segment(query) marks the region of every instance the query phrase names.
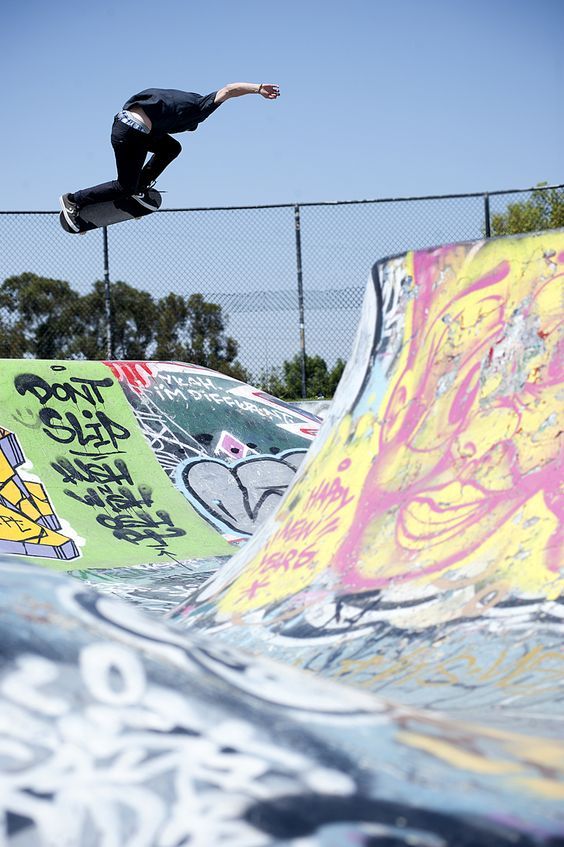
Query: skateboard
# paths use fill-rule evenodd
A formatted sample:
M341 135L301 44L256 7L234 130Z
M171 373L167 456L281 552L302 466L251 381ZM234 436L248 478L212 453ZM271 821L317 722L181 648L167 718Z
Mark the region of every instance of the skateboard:
M115 201L109 201L82 206L78 219L80 230L76 233L68 224L62 212L59 216L60 223L63 229L70 234L80 234L92 230L133 219L137 219L153 213L158 210L162 202L162 195L154 189L150 189L145 196L152 205L150 208L141 204L132 197L128 196Z

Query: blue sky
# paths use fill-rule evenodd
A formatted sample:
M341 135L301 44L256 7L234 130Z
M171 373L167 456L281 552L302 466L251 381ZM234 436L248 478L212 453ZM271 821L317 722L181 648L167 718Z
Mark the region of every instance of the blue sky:
M59 193L114 178L114 164L109 139L112 116L131 94L146 87L171 87L206 93L232 81L278 82L283 96L273 103L252 95L226 103L195 132L179 136L185 150L160 180L167 207L181 207L342 200L488 190L564 182L564 0L314 0L285 0L281 3L170 0L89 0L88 4L56 0L4 0L0 38L0 68L3 77L1 150L3 167L0 210L55 210Z

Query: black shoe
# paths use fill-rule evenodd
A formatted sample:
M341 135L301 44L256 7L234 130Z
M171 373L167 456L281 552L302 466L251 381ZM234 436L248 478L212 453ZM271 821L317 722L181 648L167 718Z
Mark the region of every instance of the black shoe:
M77 204L73 202L69 199L69 192L60 196L59 200L62 211L66 221L71 229L76 232L80 232L80 227L78 219L79 213Z
M147 175L142 172L139 178L139 186L137 194L145 193L154 187L157 179L147 179Z

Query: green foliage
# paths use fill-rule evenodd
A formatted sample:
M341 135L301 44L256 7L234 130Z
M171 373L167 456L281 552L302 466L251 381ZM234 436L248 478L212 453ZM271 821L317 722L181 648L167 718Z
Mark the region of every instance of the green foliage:
M205 301L203 294L195 293L185 298L172 292L159 300L123 281L111 284L111 300L113 355L115 359L181 361L201 365L249 382L250 376L237 360L238 345L235 339L226 334L226 324L220 305ZM99 360L108 356L106 287L103 281L96 281L88 293L80 295L65 281L41 277L29 271L6 279L0 286L0 358L78 359ZM296 399L302 396L302 357L298 354L281 367L260 376L259 385L271 394L282 399ZM312 398L333 396L345 365L340 358L330 371L321 356L305 356L307 397Z
M260 376L259 384L264 390L276 397L287 400L294 400L302 397L302 356L298 354L290 360L285 360L281 370L274 368ZM311 356L305 355L305 374L307 399L315 399L319 397L329 398L333 396L346 363L339 358L330 372L325 361L321 356Z
M346 365L346 363L342 358L338 358L332 370L329 372L328 377L327 391L325 396L328 398L333 397L336 391Z
M556 189L534 191L527 200L509 204L505 213L493 214L491 221L492 235L502 235L532 232L564 227L564 191Z
M11 350L12 357L21 357L27 354L39 358L58 358L64 356L64 350L73 331L66 318L67 314L72 314L74 306L80 298L67 282L38 276L30 271L20 275L7 278L0 287L0 312L3 318L2 349L6 351Z
M154 342L157 317L157 307L150 293L139 291L125 282L116 282L111 285L113 349L114 357L118 359L146 359L145 351ZM91 292L81 297L65 315L68 325L73 327L74 331L65 352L70 358L101 359L107 358L107 329L105 295L105 285L101 280L94 283Z
M201 294L193 294L187 298L172 293L156 301L149 292L139 290L125 282L119 281L111 284L113 358L136 360L155 359L181 361L203 365L248 382L248 374L236 359L238 351L237 341L225 334L225 323L220 305L207 302ZM106 287L102 281L95 282L88 294L80 295L71 289L69 283L26 272L6 279L0 287L0 356L7 358L82 358L92 360L104 359L108 356Z
M182 340L182 330L188 318L188 310L185 298L172 292L160 300L157 319L156 336L157 345L155 352L155 360L187 361L187 349Z
M208 367L247 382L250 376L236 359L238 352L237 342L231 337L225 335L225 323L220 306L206 301L201 294L195 293L185 299L175 294L169 294L158 303L155 359L184 361Z

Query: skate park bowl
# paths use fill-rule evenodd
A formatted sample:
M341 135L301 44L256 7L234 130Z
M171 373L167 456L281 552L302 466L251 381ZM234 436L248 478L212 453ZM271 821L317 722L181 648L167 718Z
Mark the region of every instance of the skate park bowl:
M179 363L3 361L0 383L0 626L2 668L0 672L1 836L9 844L208 845L419 845L423 846L564 845L564 620L562 534L562 290L564 230L416 250L376 262L369 275L358 332L340 386L323 420L218 373Z

